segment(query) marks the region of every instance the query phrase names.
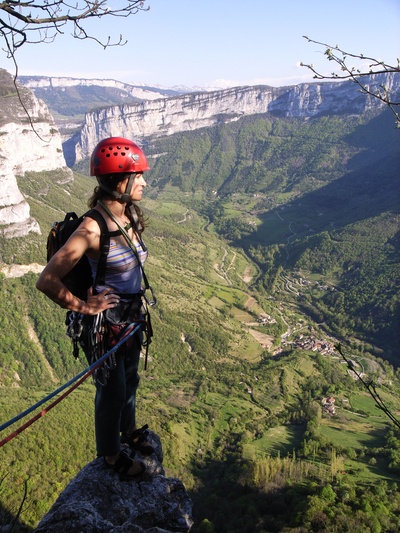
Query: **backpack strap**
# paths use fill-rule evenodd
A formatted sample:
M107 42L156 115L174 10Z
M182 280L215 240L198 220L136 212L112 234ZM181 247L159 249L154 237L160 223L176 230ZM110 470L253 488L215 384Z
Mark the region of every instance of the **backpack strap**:
M97 267L96 276L94 281L94 285L105 285L105 280L107 257L109 252L110 246L110 233L106 222L104 218L100 212L96 209L92 209L84 215L93 219L99 224L100 230L100 255Z

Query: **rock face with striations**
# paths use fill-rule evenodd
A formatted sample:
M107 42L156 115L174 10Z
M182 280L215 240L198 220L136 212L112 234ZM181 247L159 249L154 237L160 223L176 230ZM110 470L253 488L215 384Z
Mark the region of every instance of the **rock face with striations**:
M16 178L22 176L29 171L39 172L63 169L64 179L72 179L72 172L67 168L63 154L61 139L53 119L44 103L36 98L30 90L20 87L18 95L11 75L4 70L0 69L0 109L1 113L0 126L0 236L8 238L23 236L31 232L40 232L38 224L30 215L29 206L22 195L18 187Z
M67 162L71 166L87 157L102 137L119 136L130 138L140 142L149 137L169 135L179 132L198 129L236 120L245 115L268 113L283 117L314 117L326 114L360 114L371 108L385 105L377 99L360 93L359 87L355 83L347 82L311 83L285 87L254 86L233 88L215 91L193 93L141 102L136 104L129 104L104 108L86 114L85 121L79 133L63 145ZM370 76L368 80L372 89L384 85L395 94L400 94L400 77L393 74Z
M137 454L137 458L146 464L146 472L130 481L121 481L114 471L106 467L101 457L88 464L64 490L48 513L40 522L34 533L57 533L64 531L71 533L153 533L188 532L193 524L192 515L192 503L181 481L174 478L166 478L162 465L162 449L160 439L154 433L149 432L149 439L156 452L146 457Z

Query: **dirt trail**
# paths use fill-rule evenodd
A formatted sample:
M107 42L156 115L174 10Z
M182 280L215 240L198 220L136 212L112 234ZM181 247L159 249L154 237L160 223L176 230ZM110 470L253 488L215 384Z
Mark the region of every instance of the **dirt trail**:
M252 279L252 277L250 274L251 270L250 266L247 266L244 271L243 274L243 278L242 278L245 283L250 283Z
M50 364L46 358L44 353L40 342L32 326L29 321L29 319L26 315L24 319L26 324L28 333L31 340L35 343L38 348L40 355L45 366L50 376L51 381L54 383L58 383L59 381L57 377L56 377Z

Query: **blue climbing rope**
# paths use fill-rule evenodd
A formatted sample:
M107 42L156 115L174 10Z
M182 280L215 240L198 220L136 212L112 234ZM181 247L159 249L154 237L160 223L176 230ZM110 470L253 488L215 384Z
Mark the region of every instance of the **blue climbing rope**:
M54 405L69 394L73 390L84 381L113 353L119 349L121 345L125 343L132 335L134 335L141 326L141 323L132 323L127 329L123 336L118 343L99 359L92 364L63 385L29 408L0 426L0 432L2 431L35 410L61 392L72 385L78 380L80 380L78 384L75 385L57 401L54 404ZM18 430L13 434L0 442L0 447L31 424L27 422L20 431ZM49 408L41 413L30 422L35 421L49 410Z

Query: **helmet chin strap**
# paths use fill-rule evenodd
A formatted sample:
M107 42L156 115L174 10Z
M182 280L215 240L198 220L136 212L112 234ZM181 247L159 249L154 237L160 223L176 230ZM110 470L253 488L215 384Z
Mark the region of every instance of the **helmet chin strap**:
M133 203L130 196L134 181L135 177L135 174L131 174L128 180L124 194L116 191L109 188L98 180L99 187L115 198L121 203L125 203L130 211L131 217L134 223L135 227L135 231L140 235L142 228L137 214Z

